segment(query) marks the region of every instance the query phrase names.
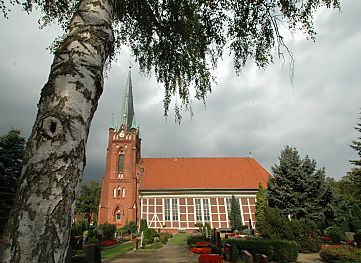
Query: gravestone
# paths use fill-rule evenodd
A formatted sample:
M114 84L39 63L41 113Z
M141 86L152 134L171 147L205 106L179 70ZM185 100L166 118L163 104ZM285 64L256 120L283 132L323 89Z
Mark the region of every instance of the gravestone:
M251 254L246 250L241 250L241 256L242 262L247 263L253 263L253 258L252 254Z

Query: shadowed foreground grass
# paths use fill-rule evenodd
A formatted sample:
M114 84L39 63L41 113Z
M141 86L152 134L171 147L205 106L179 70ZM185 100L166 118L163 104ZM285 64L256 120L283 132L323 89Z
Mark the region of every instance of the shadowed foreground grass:
M185 244L187 239L187 234L185 233L180 233L178 234L174 234L172 238L169 240L169 244L173 245L180 246Z
M131 241L130 243L125 243L117 245L107 248L103 248L101 252L101 255L102 259L108 259L113 257L127 252L133 249L134 245Z

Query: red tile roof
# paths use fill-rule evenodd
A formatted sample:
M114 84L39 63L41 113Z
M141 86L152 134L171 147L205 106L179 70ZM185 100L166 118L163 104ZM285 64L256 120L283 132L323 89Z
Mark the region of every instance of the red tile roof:
M257 189L260 181L265 188L270 175L254 158L237 157L233 158L143 158L142 165L144 169L144 175L141 182L140 190L153 190L176 189Z

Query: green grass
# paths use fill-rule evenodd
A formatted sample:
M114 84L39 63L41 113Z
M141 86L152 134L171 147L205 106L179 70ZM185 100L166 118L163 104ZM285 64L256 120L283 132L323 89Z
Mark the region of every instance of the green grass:
M133 249L134 245L131 241L130 243L124 243L107 248L103 248L101 252L101 255L102 259L108 259L113 257L127 252Z
M185 233L181 233L177 234L174 234L172 238L169 240L169 244L178 246L185 245L187 237L187 234Z

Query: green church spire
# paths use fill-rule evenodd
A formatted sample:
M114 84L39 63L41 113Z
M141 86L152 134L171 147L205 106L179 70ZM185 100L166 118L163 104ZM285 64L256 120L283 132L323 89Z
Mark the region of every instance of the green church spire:
M114 113L112 113L111 124L110 122L109 129L115 129L116 131L117 127L115 126L114 119Z
M130 131L131 127L132 129L133 120L135 121L134 113L133 98L132 90L131 71L131 67L129 67L129 70L128 77L125 90L124 99L121 112L120 120L120 124L119 129L123 124L126 130L126 131Z

